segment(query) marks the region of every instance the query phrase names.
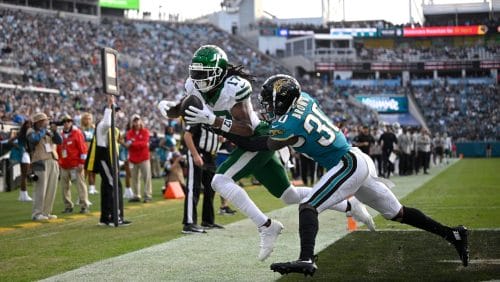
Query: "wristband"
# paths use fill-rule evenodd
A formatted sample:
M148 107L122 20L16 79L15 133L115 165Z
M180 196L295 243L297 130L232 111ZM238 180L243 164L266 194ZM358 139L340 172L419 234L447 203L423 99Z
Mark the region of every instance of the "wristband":
M221 126L221 130L225 132L229 132L231 128L232 124L232 120L230 119L224 119Z

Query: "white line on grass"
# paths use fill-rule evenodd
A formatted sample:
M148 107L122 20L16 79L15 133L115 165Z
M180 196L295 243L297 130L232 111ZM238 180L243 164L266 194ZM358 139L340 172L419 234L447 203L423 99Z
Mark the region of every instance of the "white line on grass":
M293 205L274 211L268 214L272 218L280 220L286 227L279 239L274 252L266 262L257 261L259 238L257 230L251 221L247 219L227 225L225 230L210 230L207 234L189 235L147 248L116 257L99 261L65 273L48 278L44 281L199 281L270 281L278 279L280 275L269 270L269 265L274 262L298 259L299 251L298 220L297 206ZM316 252L319 252L343 237L348 233L345 214L329 211L320 215L320 228L317 239ZM440 173L445 167L438 167L431 170L431 175L412 177L396 177L392 180L398 184L393 191L398 198L402 198ZM376 213L371 209L372 214Z

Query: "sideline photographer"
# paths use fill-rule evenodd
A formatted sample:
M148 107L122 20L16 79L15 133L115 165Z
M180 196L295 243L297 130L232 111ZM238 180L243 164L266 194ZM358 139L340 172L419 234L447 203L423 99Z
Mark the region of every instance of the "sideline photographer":
M32 115L33 128L29 129L27 133L27 138L30 148L32 148L32 167L34 174L39 178L35 183L35 198L32 213L32 219L36 221L42 221L50 219L55 219L58 217L52 214L53 205L55 198L59 174L58 157L56 150L56 144L62 144L62 139L58 132L56 123L50 123L46 114L39 112Z

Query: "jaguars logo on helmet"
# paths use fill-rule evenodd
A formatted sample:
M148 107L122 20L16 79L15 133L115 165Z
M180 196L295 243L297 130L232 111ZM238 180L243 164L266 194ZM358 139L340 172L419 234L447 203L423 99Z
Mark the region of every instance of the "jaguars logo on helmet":
M189 75L197 90L204 93L208 92L218 86L226 76L229 63L226 53L220 48L214 45L204 45L197 50L194 54L189 68Z
M300 85L296 79L288 75L279 74L269 77L264 83L259 98L263 110L262 114L266 120L272 120L287 113L300 95L301 91Z

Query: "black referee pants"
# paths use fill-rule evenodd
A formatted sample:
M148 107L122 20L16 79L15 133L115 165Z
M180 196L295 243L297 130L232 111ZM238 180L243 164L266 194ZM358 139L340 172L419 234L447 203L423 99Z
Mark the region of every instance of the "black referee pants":
M114 202L113 193L113 186L112 169L109 163L103 160L100 160L100 166L99 173L101 177L101 213L100 222L106 223L110 223L114 222L113 213L113 200ZM118 179L118 191L119 213L119 220L123 220L123 204L122 187L120 179Z
M184 190L185 194L183 224L197 224L197 206L202 184L203 186L203 193L204 195L203 200L202 219L202 223L209 224L214 224L215 219L213 202L215 193L211 186L211 182L215 174L214 170L199 167L195 165L191 154L188 150L188 171L187 182ZM207 157L203 155L204 167L215 167L214 159L211 156Z

